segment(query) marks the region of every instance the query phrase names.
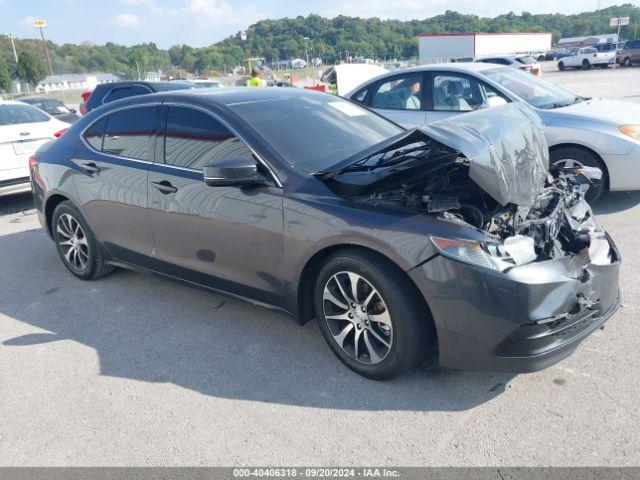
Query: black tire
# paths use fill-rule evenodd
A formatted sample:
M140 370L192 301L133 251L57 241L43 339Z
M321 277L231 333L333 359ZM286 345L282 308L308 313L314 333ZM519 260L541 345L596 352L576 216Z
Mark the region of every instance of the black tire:
M583 70L587 70L591 69L591 65L589 61L586 59L585 58L582 62L582 68Z
M631 67L632 65L631 59L629 57L625 57L624 61L623 62L623 66L626 67Z
M335 254L328 259L319 271L315 287L315 312L320 329L327 343L337 357L348 367L359 374L371 379L380 380L393 378L418 365L433 346L435 337L432 320L416 290L404 273L386 259L375 254L353 250L346 250ZM360 302L354 311L357 317L353 320L335 320L326 318L325 309L339 308L324 298L325 287L329 288L336 275L346 275L350 278L349 272L362 278L356 283L361 289ZM360 306L367 307L373 305L388 313L390 328L369 320L377 316L375 310L360 314ZM390 346L375 342L377 346L386 352L386 356L369 355L370 347L374 340L373 329L386 336ZM344 336L343 345L339 345L332 332L343 332L351 324L351 330ZM362 354L354 358L353 354L355 338L359 338ZM374 288L380 295L374 295L366 306L363 300ZM349 281L344 287L351 293ZM389 328L382 333L378 327ZM363 314L365 319L360 327ZM341 313L347 315L348 310ZM360 336L354 337L357 332Z
M112 265L108 264L101 251L98 247L94 236L85 219L78 209L69 201L64 201L57 205L53 213L51 222L52 233L58 252L63 263L72 274L84 280L93 280L104 276L112 272L116 268ZM69 243L68 238L58 226L62 218L63 222L67 222L71 219L76 221L79 226L77 237L82 240L82 259L86 258L86 265L79 265L75 263L67 256L68 248L64 243ZM70 255L71 258L81 258L77 256Z
M576 147L562 147L555 150L550 153L550 165L553 165L564 160L574 160L586 166L599 168L602 172L602 180L597 188L590 188L585 197L590 204L594 202L605 192L608 179L607 169L601 160L594 154L588 150Z
M561 61L558 63L558 67L559 71L564 71L566 67L565 68L565 64Z

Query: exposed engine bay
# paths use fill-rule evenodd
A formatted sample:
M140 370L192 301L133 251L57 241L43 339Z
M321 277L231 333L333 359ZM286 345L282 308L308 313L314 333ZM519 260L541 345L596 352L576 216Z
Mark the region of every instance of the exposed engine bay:
M482 245L484 252L500 264L500 270L514 266L588 252L588 260L599 265L613 262L610 244L604 231L598 227L585 195L590 187L601 181L602 172L594 167L564 168L549 172L545 167L539 185L533 185L527 193L531 199L529 204L509 202L501 203L471 178L470 168L474 165L465 155L431 138L413 136L409 141L381 150L337 171L325 174L324 179L335 192L359 202L380 206L406 209L432 215L446 221L455 222L483 231L490 240ZM527 178L519 178L520 189L525 192ZM529 173L522 169L522 176Z

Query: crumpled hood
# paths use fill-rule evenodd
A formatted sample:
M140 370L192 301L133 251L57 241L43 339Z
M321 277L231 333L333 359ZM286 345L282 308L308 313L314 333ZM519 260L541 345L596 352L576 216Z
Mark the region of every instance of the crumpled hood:
M510 203L522 206L531 206L543 188L548 174L549 156L543 123L532 108L520 102L513 102L506 105L485 109L475 112L456 116L421 127L422 131L430 137L462 153L469 161L469 176L473 180L494 199L502 205Z

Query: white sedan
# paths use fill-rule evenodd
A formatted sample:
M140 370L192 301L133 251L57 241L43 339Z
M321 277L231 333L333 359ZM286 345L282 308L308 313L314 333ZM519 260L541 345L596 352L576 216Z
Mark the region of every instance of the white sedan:
M70 125L58 120L30 105L15 101L0 101L0 196L22 192L30 190L29 175L29 157L44 143L55 138Z
M640 190L640 105L633 103L580 97L537 77L513 68L481 63L454 63L424 66L392 72L372 79L350 91L345 97L369 107L405 127L414 127L479 109L514 101L523 101L532 106L545 124L550 153L550 161L553 166L592 166L603 170L603 181L598 189L589 192L588 198L593 201L607 188L613 191L628 190Z

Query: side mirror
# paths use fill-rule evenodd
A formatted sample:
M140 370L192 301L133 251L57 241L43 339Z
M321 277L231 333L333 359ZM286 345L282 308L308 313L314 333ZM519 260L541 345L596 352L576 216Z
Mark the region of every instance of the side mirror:
M503 98L499 96L495 95L496 96L490 96L486 98L482 105L482 108L491 108L499 106L506 105L507 101Z
M77 110L73 108L70 108L68 109L70 113L74 114L77 113Z
M212 165L204 167L203 171L205 183L209 186L233 186L242 187L266 185L268 181L263 174L258 171L256 161L250 158L244 158L233 157L221 160Z

